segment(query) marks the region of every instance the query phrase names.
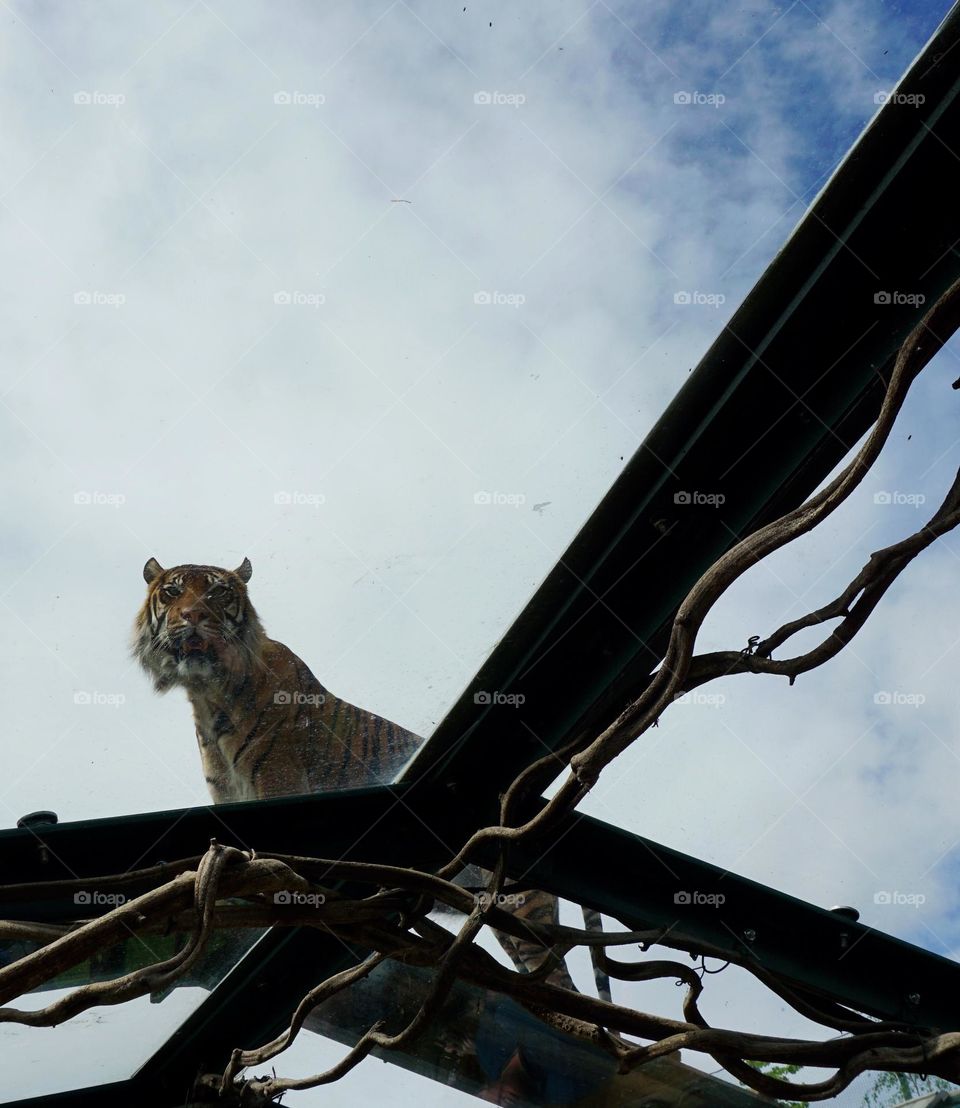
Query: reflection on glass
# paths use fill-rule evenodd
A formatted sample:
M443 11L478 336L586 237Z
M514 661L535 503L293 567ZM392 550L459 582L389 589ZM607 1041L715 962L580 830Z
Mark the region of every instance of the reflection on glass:
M435 1019L407 1050L383 1052L377 1056L491 1103L533 1108L540 1105L618 1108L641 1105L651 1108L743 1108L764 1103L752 1095L675 1061L658 1060L627 1075L617 1075L615 1061L596 1046L551 1028L516 1002L501 995L458 983ZM377 1019L386 1019L386 1031L394 1034L409 1023L421 1006L432 982L432 971L387 962L378 967L370 976L320 1005L308 1018L307 1028L351 1046Z
M247 929L212 932L205 950L191 970L170 989L119 1005L92 1008L53 1028L33 1028L11 1023L0 1023L0 1059L16 1059L16 1065L4 1065L4 1100L50 1095L62 1091L127 1079L167 1040L264 933ZM183 933L132 937L101 952L11 1005L22 1010L43 1009L78 987L91 982L113 979L169 957L184 946L189 936ZM36 943L4 941L0 943L0 968L38 949Z

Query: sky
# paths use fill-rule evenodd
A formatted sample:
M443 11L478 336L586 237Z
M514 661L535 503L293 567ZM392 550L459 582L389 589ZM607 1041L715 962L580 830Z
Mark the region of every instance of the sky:
M425 735L431 732L559 557L670 400L946 12L948 4L820 0L728 6L576 0L435 4L380 0L335 6L186 0L145 6L3 2L0 35L5 156L0 165L0 309L7 350L0 373L4 693L0 826L42 808L66 821L207 803L187 701L178 691L159 699L128 657L128 632L144 594L143 562L254 563L250 593L270 635L292 647L330 690ZM795 685L735 677L709 688L723 700L679 705L604 775L582 810L822 905L857 904L866 922L947 955L958 945L955 700L957 539L950 536L908 570L848 653ZM702 632L703 649L735 647L837 594L873 550L912 531L948 485L960 460L952 419L958 348L953 343L920 380L873 475L824 529L752 571L722 601ZM103 1013L56 1035L105 1026L159 1044L189 999L176 996L135 1016ZM721 1020L775 1014L785 1035L800 1025L735 978L707 1014ZM455 1092L409 1079L404 1102L465 1103ZM676 1016L676 989L666 984L629 997ZM325 1103L351 1103L370 1080L362 1071ZM40 1059L23 1081L76 1082ZM124 1068L129 1054L91 1051L84 1064Z

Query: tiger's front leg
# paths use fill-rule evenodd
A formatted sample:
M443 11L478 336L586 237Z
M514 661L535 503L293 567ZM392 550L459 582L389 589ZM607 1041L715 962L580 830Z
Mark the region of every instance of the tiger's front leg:
M223 803L235 798L232 794L231 776L228 763L216 742L205 739L199 727L196 727L196 734L205 781L214 804Z

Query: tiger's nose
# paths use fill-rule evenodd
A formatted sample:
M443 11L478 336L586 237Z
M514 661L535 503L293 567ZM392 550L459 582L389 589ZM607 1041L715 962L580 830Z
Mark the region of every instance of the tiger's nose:
M205 610L198 605L197 607L190 607L181 609L180 615L184 621L195 626L199 624L206 616Z

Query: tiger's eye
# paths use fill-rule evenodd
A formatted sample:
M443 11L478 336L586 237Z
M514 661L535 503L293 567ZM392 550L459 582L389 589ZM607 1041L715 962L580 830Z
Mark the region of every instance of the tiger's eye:
M181 591L177 586L171 585L162 586L161 595L164 599L173 599L179 595Z

